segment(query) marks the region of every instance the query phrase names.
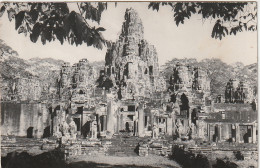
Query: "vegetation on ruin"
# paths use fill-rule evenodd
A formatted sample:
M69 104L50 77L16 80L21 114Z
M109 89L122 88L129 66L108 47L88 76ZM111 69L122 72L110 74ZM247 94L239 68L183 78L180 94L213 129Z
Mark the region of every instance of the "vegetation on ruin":
M0 7L0 18L6 11L9 21L15 21L15 28L19 34L22 33L29 36L31 41L35 43L40 39L43 45L44 43L53 41L57 39L62 44L66 41L70 44L80 45L84 43L95 48L102 49L106 45L111 46L110 42L103 38L102 33L106 29L102 27L94 27L90 26L89 22L92 21L99 24L101 19L102 14L107 8L107 2L89 3L91 2L77 2L78 11L70 11L67 3L2 3ZM154 10L159 10L161 6L171 6L173 13L173 19L177 26L184 23L194 15L201 15L202 21L203 22L207 19L217 21L212 29L212 38L221 39L227 35L235 35L240 32L247 31L257 31L257 15L255 2L216 3L192 2L187 2L183 3L179 2L151 2L148 7Z
M219 59L206 59L199 61L195 59L179 59L175 58L170 61L166 62L162 67L163 71L162 73L166 80L169 80L172 73L173 68L175 67L178 62L183 64L187 66L195 67L199 67L205 70L207 70L209 77L211 81L210 85L211 87L211 94L215 97L218 95L226 93L225 92L225 87L229 79L239 79L237 80L248 82L254 89L255 94L257 94L257 83L255 79L257 78L257 64L244 65L243 63L239 62L230 65L225 63Z
M257 77L257 64L243 65L242 63L238 63L231 65L225 63L218 59L207 59L199 61L195 59L180 59L174 58L162 66L162 74L166 80L169 80L173 69L177 62L194 67L199 67L207 69L211 83L211 96L215 97L220 94L224 94L225 90L225 86L231 77L232 79L237 78L240 80L248 82L254 87L255 94L257 94L257 81L255 80ZM2 52L3 52L1 57L4 55L9 55L8 59L0 62L0 66L2 70L1 73L2 78L7 81L10 79L14 79L18 72L22 77L37 75L36 76L42 78L42 81L51 81L47 79L52 79L52 82L56 82L57 72L53 71L44 65L45 62L50 64L54 67L58 68L65 62L61 60L57 60L50 58L43 59L37 58L33 58L28 61L21 58L17 57L17 52L7 45L1 40L0 43ZM106 89L113 87L111 80L105 78L105 76L100 76L97 82L98 86L105 86ZM96 62L90 63L99 70L102 70L104 65L104 61ZM46 72L46 68L50 74L46 76L40 74L43 72Z

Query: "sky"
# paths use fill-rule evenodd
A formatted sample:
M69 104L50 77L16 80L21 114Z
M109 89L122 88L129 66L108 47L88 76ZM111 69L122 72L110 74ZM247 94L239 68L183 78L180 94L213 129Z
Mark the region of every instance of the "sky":
M148 2L118 2L116 8L114 2L110 2L106 11L102 13L100 25L93 23L90 25L103 27L107 30L102 35L108 40L116 41L119 37L126 9L131 7L135 9L139 15L143 23L144 29L144 37L150 44L154 45L157 51L158 55L159 64L162 65L166 62L175 58L195 58L199 61L206 58L218 58L227 63L232 64L236 62L241 62L246 65L258 62L257 61L257 32L243 32L236 35L227 36L221 40L211 38L211 34L215 21L211 20L202 21L201 16L196 15L185 21L185 24L181 24L177 27L174 21L173 14L170 7L161 7L158 12L148 9ZM82 44L81 46L69 45L66 41L62 46L58 40L43 45L39 39L37 43L31 43L29 36L25 37L24 34L19 34L15 29L14 22L9 22L6 11L5 13L0 19L0 38L8 45L18 52L19 56L24 59L28 59L36 57L45 58L53 58L63 60L72 64L78 62L81 58L86 58L90 61L101 61L105 59L106 48L99 50L93 47ZM75 3L69 3L70 9L79 12Z

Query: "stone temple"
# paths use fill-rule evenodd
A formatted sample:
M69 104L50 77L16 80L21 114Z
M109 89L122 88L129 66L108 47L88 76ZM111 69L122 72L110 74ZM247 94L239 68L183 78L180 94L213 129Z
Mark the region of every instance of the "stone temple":
M209 75L206 69L188 66L177 63L173 69L171 77L167 80L163 78L159 69L158 59L156 48L144 39L144 29L140 18L135 10L131 8L126 10L120 36L107 50L104 68L100 72L85 59L71 66L65 63L61 68L56 87L49 90L56 95L46 101L41 100L41 82L36 79L25 79L21 78L15 79L13 87L12 98L2 97L1 110L1 135L6 136L12 136L42 138L54 137L62 144L76 145L77 155L88 148L85 146L105 145L104 140L116 140L115 136L122 136L153 139L148 144L139 144L139 155L146 155L153 152L161 155L164 150L171 152L170 147L163 146L167 138L171 143L174 141L180 143L193 140L197 142L219 143L257 143L257 110L250 104L253 100L250 89L241 83L234 86L234 81L227 81L225 102L220 100L216 103L212 100ZM155 150L156 146L159 142L160 150ZM33 84L27 87L26 81Z
M111 47L107 51L105 59L105 69L103 72L105 77L112 81L113 85L117 90L117 98L121 100L133 99L137 99L141 97L146 98L151 98L153 93L162 91L166 89L166 84L163 78L159 77L159 71L158 58L156 50L154 46L149 44L144 38L142 21L137 14L133 9L127 9L125 16L125 20L122 27L122 31L117 42L113 43Z
M101 73L103 80L100 85L106 89L109 96L110 102L108 102L108 108L112 111L107 113L108 121L108 125L107 129L112 133L123 131L129 131L136 135L143 136L151 134L153 121L157 120L161 120L166 123L166 119L169 114L164 114L164 117L154 113L152 109L145 108L145 102L152 102L162 104L164 100L156 101L156 95L163 95L166 88L166 81L161 77L159 77L159 69L157 53L155 47L149 44L144 38L142 21L133 9L127 9L125 16L125 20L123 24L121 34L116 42L112 44L111 48L108 49L105 59L105 69ZM166 125L160 130L170 133L171 131L166 131ZM110 88L108 85L110 82Z

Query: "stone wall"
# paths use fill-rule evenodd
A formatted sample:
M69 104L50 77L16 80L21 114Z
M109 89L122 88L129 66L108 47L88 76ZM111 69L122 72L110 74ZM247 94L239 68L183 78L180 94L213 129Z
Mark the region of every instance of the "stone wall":
M139 144L139 156L143 156L154 155L163 156L167 157L172 154L172 144L171 140L170 142L163 140L155 140L157 141L146 142L148 143L143 143Z
M33 136L38 138L42 137L44 133L44 129L49 126L49 113L46 104L36 103L1 103L1 135L9 135L29 137Z

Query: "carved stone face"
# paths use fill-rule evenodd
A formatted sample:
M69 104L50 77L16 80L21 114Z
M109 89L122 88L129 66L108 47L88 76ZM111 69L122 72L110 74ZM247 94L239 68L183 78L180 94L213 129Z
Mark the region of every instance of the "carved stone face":
M72 117L68 115L67 117L67 121L66 119L67 123L71 123L73 120L73 118Z
M163 110L166 111L167 109L167 108L166 104L161 105L163 106Z
M178 127L182 125L182 124L179 118L176 123L176 127L177 125Z
M92 119L94 121L96 121L96 116L93 116Z

